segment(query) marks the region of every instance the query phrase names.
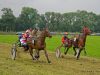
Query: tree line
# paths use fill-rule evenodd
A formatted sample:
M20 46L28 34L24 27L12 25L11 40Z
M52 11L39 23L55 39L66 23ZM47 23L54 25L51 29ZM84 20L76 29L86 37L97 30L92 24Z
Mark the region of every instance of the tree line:
M21 15L20 13L18 17L14 17L16 16L14 15L12 9L8 8L4 8L0 11L4 14L1 15L0 22L0 31L8 32L12 31L16 32L17 31L23 31L29 28L34 28L36 27L41 29L45 27L48 27L50 31L57 32L55 31L62 32L80 32L82 28L84 25L89 27L93 32L100 32L100 15L98 15L92 12L88 12L84 10L80 11L80 10L75 11L77 12L72 12L61 14L62 13L52 12L45 12L45 14L39 14L37 10L33 8L27 7L23 7L21 11Z

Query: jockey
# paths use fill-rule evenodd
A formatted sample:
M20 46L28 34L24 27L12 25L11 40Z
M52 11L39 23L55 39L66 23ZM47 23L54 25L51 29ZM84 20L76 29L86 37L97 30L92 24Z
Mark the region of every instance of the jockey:
M29 48L27 44L27 40L29 37L29 36L28 32L26 32L22 34L22 36L19 41L20 41L22 48L23 46L25 50L29 50L27 49Z
M69 39L67 36L67 35L64 34L63 38L62 36L62 41L63 45L66 45L64 46L68 45ZM68 33L67 32L67 34L68 34Z
M18 41L19 39L19 42L22 37L23 33L19 34L18 35Z
M18 34L18 43L19 47L21 47L21 43L20 40L22 37L23 33L19 33L21 34Z
M32 28L28 29L27 28L26 33L30 36L28 37L32 37Z
M27 44L26 41L27 43L27 39L29 36L26 32L22 34L22 38L20 38L20 41L22 46Z

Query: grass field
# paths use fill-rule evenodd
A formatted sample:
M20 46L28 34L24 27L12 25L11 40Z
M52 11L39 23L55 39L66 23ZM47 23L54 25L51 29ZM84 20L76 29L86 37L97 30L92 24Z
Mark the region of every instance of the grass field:
M99 43L100 39L100 36L88 36L87 39L86 46L86 50L88 54L86 55L89 56L99 58L100 58L100 41ZM49 38L46 39L47 49L47 50L52 51L54 52L57 47L61 44L61 37L63 36L60 36L56 35L58 36L53 36L51 39ZM17 39L18 39L16 35L0 35L0 43L6 43L11 44L17 41ZM73 49L70 49L68 53L71 54L73 53ZM61 48L62 52L64 51L64 48ZM83 51L82 54L83 56Z
M48 53L49 55L49 57L52 63L50 64L48 64L44 54L42 50L41 52L41 56L39 60L40 61L35 61L31 60L31 58L28 52L23 52L23 51L20 47L18 50L18 55L15 61L13 60L11 60L10 53L11 48L11 44L15 42L17 40L17 36L15 35L0 35L0 75L100 75L100 45L99 40L100 42L100 37L98 36L89 36L87 39L86 46L87 56L84 56L83 51L80 58L80 60L76 60L76 59L73 55L73 50L71 49L69 50L68 55L64 56L64 58L57 59L54 52L57 46L59 46L61 43L61 36L53 36L51 39L47 38L46 40ZM62 54L64 49L62 47Z

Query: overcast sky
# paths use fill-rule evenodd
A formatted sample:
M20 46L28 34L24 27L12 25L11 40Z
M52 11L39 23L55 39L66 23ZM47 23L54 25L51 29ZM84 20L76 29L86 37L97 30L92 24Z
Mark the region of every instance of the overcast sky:
M97 14L100 14L100 0L0 0L0 10L3 8L5 7L10 8L11 8L16 16L18 16L20 14L22 7L26 6L31 7L37 9L40 14L43 13L48 12L46 11L60 12L60 13L71 12L73 11L74 12L78 10L85 10L91 12L93 12ZM0 11L0 15L2 12Z

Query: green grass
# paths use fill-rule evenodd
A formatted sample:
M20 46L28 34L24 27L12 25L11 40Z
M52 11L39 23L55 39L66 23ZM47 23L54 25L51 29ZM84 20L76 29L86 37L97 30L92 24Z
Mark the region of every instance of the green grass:
M17 35L0 35L0 43L7 43L11 44L17 41L18 37Z
M100 39L100 36L88 36L87 39L86 46L87 56L93 57L100 58L100 41L99 43ZM47 50L53 51L54 52L57 47L60 46L61 42L61 37L63 36L57 35L56 35L51 38L47 38L46 40ZM19 36L15 35L0 35L0 43L6 43L11 44L17 41L18 38L17 37ZM70 51L68 52L69 54L73 54L73 49L72 48L68 50ZM61 48L62 53L64 50L64 48ZM83 51L82 54L83 55L84 55Z
M100 60L95 58L100 58L100 43L99 45L100 37L98 36L90 36L87 38L86 49L89 57L85 57L81 55L80 60L76 60L76 58L72 55L68 55L73 53L73 51L71 48L68 53L70 53L67 55L63 57L65 58L61 58L57 59L55 56L54 50L55 52L56 47L60 45L61 43L61 36L54 36L50 39L48 38L46 39L47 47L49 58L50 59L52 63L50 64L48 64L44 54L44 52L40 52L40 59L37 61L33 61L31 58L31 57L28 52L23 52L23 51L20 47L17 52L20 55L17 55L17 57L15 61L11 59L10 52L11 48L11 44L15 42L17 40L17 36L15 35L0 35L0 75L100 75ZM61 49L62 51L63 53L63 48ZM53 51L53 52L49 52L52 51ZM94 58L91 58L92 57Z
M90 56L100 58L100 36L89 36L87 39L86 46L86 50L88 54L88 56Z
M86 46L87 56L93 57L100 58L100 41L99 43L100 39L100 36L89 36L87 37ZM53 36L52 39L47 39L47 49L52 50L50 51L54 51L61 43L61 37L63 36ZM74 52L72 48L68 50L70 51L67 53L72 54L74 53L72 52ZM61 48L62 52L64 51L64 48ZM84 53L82 50L82 55L84 55Z

